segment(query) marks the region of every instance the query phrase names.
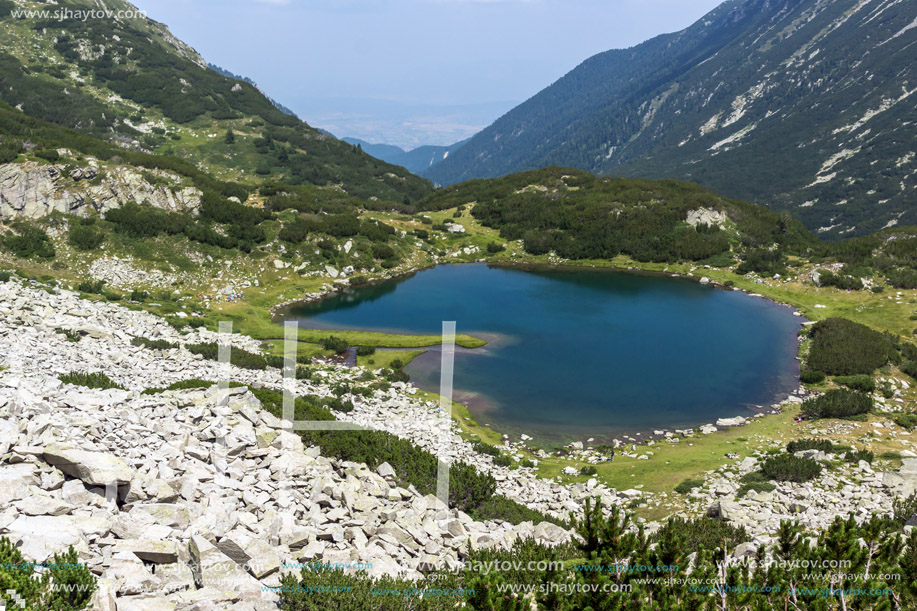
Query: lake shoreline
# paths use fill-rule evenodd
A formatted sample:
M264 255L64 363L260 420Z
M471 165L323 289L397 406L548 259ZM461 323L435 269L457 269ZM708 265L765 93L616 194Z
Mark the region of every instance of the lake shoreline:
M348 288L358 288L413 276L420 272L441 266L455 266L482 263L492 268L504 268L525 271L541 271L548 270L566 272L594 271L658 277L680 278L723 290L740 291L749 296L760 297L772 305L790 308L794 316L801 318L800 325L808 322L795 306L745 289L692 274L630 267L545 263L526 261L480 260L467 262L447 262L420 266L353 285L336 284L302 298L278 304L271 308L272 319L275 323L281 321L287 312L298 305L313 303L347 291ZM736 406L737 410L717 416L715 420L733 420L739 416L748 420L765 415L780 413L784 404L793 397L798 400L807 396L807 391L797 378L796 386L790 390L782 389L760 404L743 406ZM712 422L699 422L692 426L682 425L665 427L651 426L617 430L603 434L603 438L623 437L639 444L662 439L671 434L706 426L717 426ZM549 439L516 426L489 429L498 434L524 434L549 441ZM562 437L572 440L584 439L590 435L570 434ZM798 349L799 335L797 330L794 359L799 362ZM473 414L477 425L482 426L481 413ZM434 393L437 389L417 386L422 390ZM558 440L550 440L553 447ZM438 346L432 343L428 348ZM721 430L728 427L715 427Z

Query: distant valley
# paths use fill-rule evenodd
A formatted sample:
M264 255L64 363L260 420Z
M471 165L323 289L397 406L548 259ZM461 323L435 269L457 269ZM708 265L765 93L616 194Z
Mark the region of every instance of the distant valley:
M451 154L460 149L469 139L465 139L448 146L425 145L409 150L405 150L397 146L385 144L373 144L357 138L343 137L343 141L356 145L360 145L363 151L377 158L392 164L401 166L416 174L421 174L447 158Z

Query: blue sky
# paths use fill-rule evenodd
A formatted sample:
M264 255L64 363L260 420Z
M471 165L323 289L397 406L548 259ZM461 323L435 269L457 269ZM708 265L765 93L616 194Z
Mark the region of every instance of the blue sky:
M327 129L339 137L350 136L412 148L421 144L448 144L475 133L594 54L612 48L629 47L655 35L682 29L719 4L718 0L176 0L134 0L152 18L166 23L178 37L195 47L208 61L255 80L270 96L293 109L310 124Z

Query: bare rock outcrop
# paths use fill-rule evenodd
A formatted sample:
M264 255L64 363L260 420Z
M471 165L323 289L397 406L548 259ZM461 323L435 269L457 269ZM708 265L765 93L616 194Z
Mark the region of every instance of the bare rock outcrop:
M56 212L86 216L92 211L102 213L130 202L149 205L171 211L195 211L200 207L201 191L194 187L181 185L181 179L176 175L162 171L146 173L157 177L153 183L138 170L125 166L99 168L92 163L89 167L66 170L63 166L26 162L0 165L0 219L10 219L18 217L37 218Z

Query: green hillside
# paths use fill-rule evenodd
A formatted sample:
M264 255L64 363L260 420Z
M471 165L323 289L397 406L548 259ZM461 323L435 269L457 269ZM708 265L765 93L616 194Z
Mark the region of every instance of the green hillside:
M0 8L0 99L34 117L92 134L125 148L178 156L223 178L255 183L269 179L334 188L359 197L384 199L400 203L414 201L428 193L431 185L400 167L384 163L313 128L281 110L251 84L218 74L191 48L174 38L165 26L147 19L102 19L12 18L8 0ZM97 7L95 2L70 0L54 5L55 10ZM106 4L109 10L134 8L121 0ZM45 4L24 2L19 8L48 8Z
M822 284L855 289L867 288L859 278L878 277L898 288L917 288L917 227L903 227L840 242L824 242L786 212L776 212L756 205L724 197L697 184L671 180L596 177L582 170L550 167L499 178L473 180L438 190L420 203L422 209L441 209L470 206L473 217L485 227L496 229L503 240L519 240L524 251L531 256L550 255L569 260L609 260L622 255L636 261L650 263L694 262L713 267L734 267L738 274L785 275L794 267L799 272L799 263L831 263L843 267L837 274L823 273Z

